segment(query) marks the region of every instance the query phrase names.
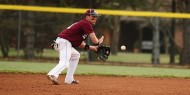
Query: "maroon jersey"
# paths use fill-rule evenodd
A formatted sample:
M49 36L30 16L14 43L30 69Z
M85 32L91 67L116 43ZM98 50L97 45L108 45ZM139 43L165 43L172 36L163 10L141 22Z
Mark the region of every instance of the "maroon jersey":
M66 39L71 43L73 47L77 47L80 46L80 45L82 42L83 41L87 38L89 34L94 32L93 27L92 29L92 24L86 20L84 19L82 20L80 20L80 21L73 24L60 33L59 32L58 37L60 37Z

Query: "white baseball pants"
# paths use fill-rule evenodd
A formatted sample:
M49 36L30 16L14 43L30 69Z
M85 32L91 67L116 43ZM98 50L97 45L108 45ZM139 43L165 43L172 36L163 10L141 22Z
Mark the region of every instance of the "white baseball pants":
M53 75L57 78L60 76L58 75L62 73L61 72L67 68L68 68L67 73L65 79L65 83L70 84L71 84L74 79L74 73L77 67L79 61L80 55L80 54L77 50L73 48L71 44L68 40L61 38L58 37L55 42L58 44L58 48L56 49L59 53L59 63L46 75Z

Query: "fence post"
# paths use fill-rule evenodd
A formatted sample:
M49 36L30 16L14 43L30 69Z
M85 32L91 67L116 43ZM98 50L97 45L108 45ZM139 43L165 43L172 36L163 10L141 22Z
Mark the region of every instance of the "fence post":
M18 36L17 40L18 38L17 47L17 58L21 57L20 56L19 54L20 50L20 39L21 31L22 17L22 11L20 9L18 12L19 23L18 21Z

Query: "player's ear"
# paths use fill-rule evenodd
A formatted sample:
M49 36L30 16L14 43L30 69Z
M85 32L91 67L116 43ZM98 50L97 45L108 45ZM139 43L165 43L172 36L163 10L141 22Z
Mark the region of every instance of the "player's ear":
M87 21L90 17L91 16L87 15L85 17Z

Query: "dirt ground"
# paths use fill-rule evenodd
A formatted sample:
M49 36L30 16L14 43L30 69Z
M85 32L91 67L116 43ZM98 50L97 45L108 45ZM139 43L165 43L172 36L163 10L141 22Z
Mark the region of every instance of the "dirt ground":
M60 76L59 79L61 85L53 85L50 81L46 79L45 74L16 74L0 73L0 95L31 95L29 94L36 95L190 95L190 79L174 78L151 78L129 77L117 77L95 76L75 76L75 79L78 79L80 82L80 84L76 84L68 85L64 84L64 75Z

